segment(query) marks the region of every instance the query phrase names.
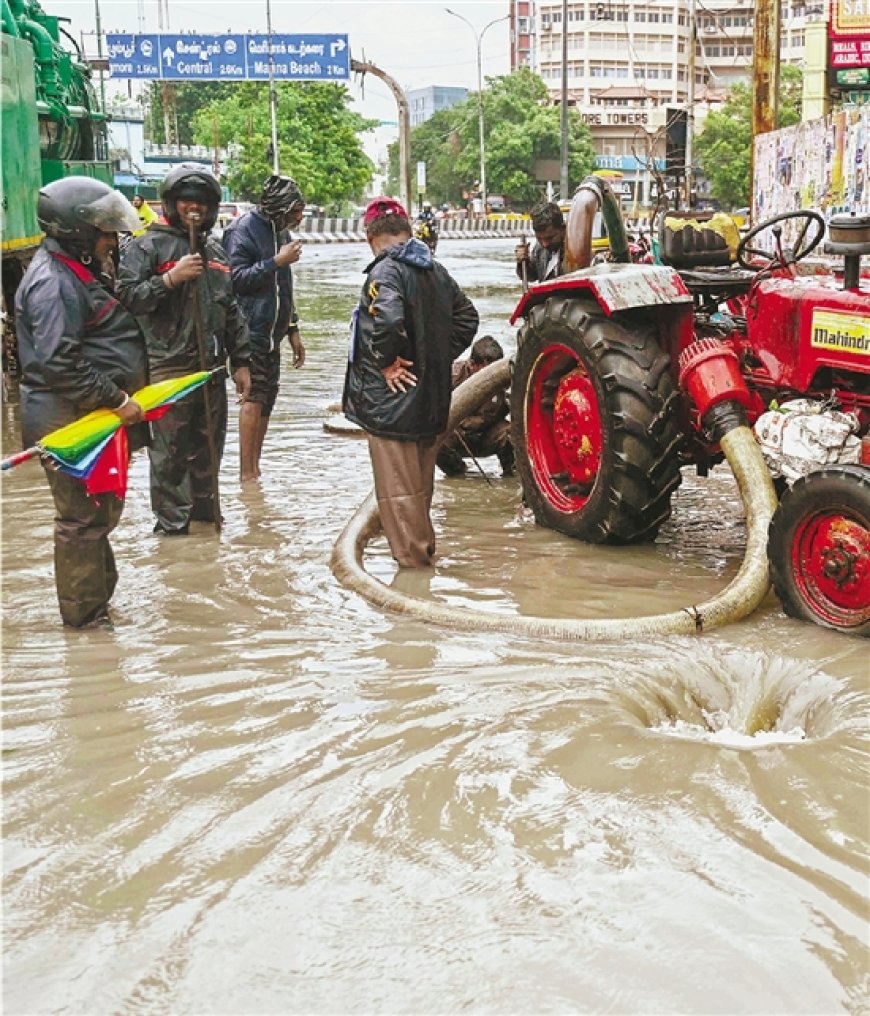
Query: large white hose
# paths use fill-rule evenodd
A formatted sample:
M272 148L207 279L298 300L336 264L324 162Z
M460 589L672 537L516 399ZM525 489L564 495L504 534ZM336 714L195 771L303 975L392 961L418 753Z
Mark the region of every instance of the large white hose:
M758 606L768 591L767 531L777 500L770 476L751 430L743 425L728 432L720 443L735 477L745 507L747 540L743 563L736 576L724 590L710 600L669 613L629 619L559 619L528 616L508 616L448 606L401 593L369 575L363 567L363 552L368 541L380 531L380 519L373 491L353 515L336 542L331 559L331 568L338 581L377 607L456 629L507 632L533 637L572 640L613 640L646 635L700 633L743 618ZM510 381L510 362L503 359L482 370L455 391L446 433L450 433L468 415Z

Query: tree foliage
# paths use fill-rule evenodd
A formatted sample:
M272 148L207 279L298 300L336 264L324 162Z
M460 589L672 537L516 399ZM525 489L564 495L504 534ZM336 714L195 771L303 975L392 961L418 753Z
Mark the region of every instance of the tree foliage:
M545 186L535 179L535 163L541 160L559 160L561 148L560 108L546 105L548 91L542 79L525 67L509 75L487 79L487 87L482 92L487 193L504 195L515 208L528 208L543 196ZM480 180L479 110L477 92L463 102L439 112L411 131L411 162L424 161L427 168L427 198L435 202L463 203L463 194L479 189ZM594 168L595 156L591 135L575 110L570 109L568 126L570 191ZM397 189L398 171L398 144L390 149L391 188Z
M737 207L749 204L751 190L750 169L752 138L752 93L748 84L738 83L733 86L722 109L708 115L703 131L695 140L698 162L711 184L711 196L727 207ZM800 121L803 77L801 70L793 65L783 65L780 72L780 85L778 127L786 127Z
M282 172L295 177L308 201L335 209L360 197L371 177L373 166L363 150L359 134L377 125L349 109L350 96L346 87L330 82L283 82L276 84L279 163ZM182 119L189 131L180 142L209 146L241 146L239 156L229 164L228 182L236 197L252 200L258 197L263 180L272 172L271 145L271 123L267 82L217 83L185 84L176 87L175 99L180 131Z

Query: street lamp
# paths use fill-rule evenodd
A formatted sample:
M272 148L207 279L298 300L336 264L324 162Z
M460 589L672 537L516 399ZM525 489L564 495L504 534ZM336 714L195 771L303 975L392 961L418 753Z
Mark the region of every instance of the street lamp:
M506 15L495 19L486 24L478 33L470 21L462 15L448 8L444 8L447 13L461 20L467 24L474 35L476 41L477 55L478 103L479 136L480 154L480 187L483 213L486 214L487 199L485 153L484 122L482 91L481 44L485 32L494 24L509 19L510 15Z
M268 68L268 77L269 99L271 133L272 165L273 174L278 175L280 171L280 162L277 129L277 93L274 81L274 59L272 35L271 6L270 0L266 0L266 14L269 55Z

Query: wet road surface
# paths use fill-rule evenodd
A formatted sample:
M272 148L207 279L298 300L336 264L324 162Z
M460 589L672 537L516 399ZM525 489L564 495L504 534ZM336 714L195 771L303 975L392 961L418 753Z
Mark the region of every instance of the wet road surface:
M362 244L307 246L296 275L308 364L296 373L288 365L265 451L263 483L240 491L234 425L223 469L224 533L196 525L186 540L152 536L144 455L135 458L125 516L113 540L121 575L113 606L115 631L71 632L59 627L52 580L50 499L38 465L24 465L3 477L3 1008L6 1013L261 1013L422 1012L867 1013L868 643L786 619L771 595L753 618L705 636L582 646L442 630L380 613L337 585L327 567L332 543L371 485L365 442L325 432L323 423L342 389L347 327L367 257ZM638 549L587 547L519 518L517 481L501 479L491 458L492 488L477 476L437 481L434 514L441 558L433 575L408 578L409 591L470 608L548 616L630 616L693 602L724 587L742 559L744 524L727 468L702 481L688 474L657 545ZM509 241L443 242L438 253L481 310L482 330L514 349L508 314L518 295ZM394 570L382 539L367 554L368 569L389 583ZM4 449L17 447L16 406L4 405Z

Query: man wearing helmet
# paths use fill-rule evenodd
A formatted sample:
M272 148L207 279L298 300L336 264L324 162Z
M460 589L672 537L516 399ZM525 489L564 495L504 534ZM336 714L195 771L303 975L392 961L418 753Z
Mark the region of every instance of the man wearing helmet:
M103 183L87 177L70 177L50 183L39 191L37 216L46 236L17 289L16 318L21 368L21 412L23 445L28 448L50 432L100 407L114 411L125 426L143 421L142 408L129 396L147 382L145 342L136 320L112 295L112 261L117 249L117 232L137 229L138 218L126 198ZM109 623L107 606L118 580L109 535L119 522L123 509L123 497L108 493L89 498L83 481L46 467L46 475L56 507L54 542L55 582L63 624L73 627ZM141 446L143 434L129 431L130 447Z
M251 368L251 392L240 410L239 423L241 482L259 478L261 451L279 389L281 340L286 335L293 351L293 367L298 368L304 364L305 350L300 336L294 300L291 266L300 259L301 243L290 238L289 230L298 226L302 218L305 202L298 185L289 177L272 175L264 182L258 206L229 224L222 238L231 266L233 285L250 331L252 345Z
M144 236L135 237L124 252L119 279L119 296L138 318L145 334L153 382L223 365L229 360L236 389L243 401L250 389L250 343L246 325L231 286L230 271L222 246L209 235L216 220L221 195L220 184L205 165L182 164L170 171L159 189L167 224L154 223ZM186 535L191 520L215 522L214 488L203 386L152 424L151 471L151 504L156 517L155 532L169 535ZM225 378L218 372L208 383L213 441L219 464L226 436L227 404ZM205 362L201 362L197 333L197 313L201 315ZM196 249L191 251L191 229Z

